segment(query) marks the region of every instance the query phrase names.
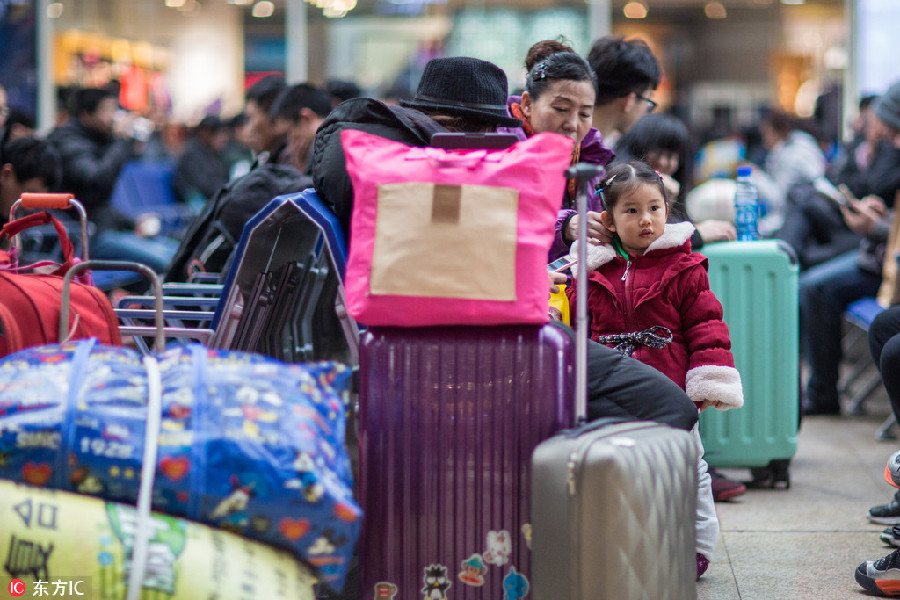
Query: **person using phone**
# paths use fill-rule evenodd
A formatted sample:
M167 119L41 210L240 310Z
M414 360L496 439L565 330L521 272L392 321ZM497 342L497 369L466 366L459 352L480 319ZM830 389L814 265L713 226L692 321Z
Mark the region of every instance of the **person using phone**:
M524 62L527 70L526 88L521 97L512 96L506 101L510 115L523 120L522 130L527 137L546 132L556 133L571 138L575 143L571 164L582 162L605 165L614 157L612 151L605 146L598 130L592 127L593 106L596 94L596 76L587 61L574 52L572 48L554 40L545 40L532 45ZM575 180L569 180L562 202L562 209L558 214L555 239L549 254L551 261L567 253L570 245L577 237L578 218L575 212ZM607 240L609 235L599 218L601 208L598 197L595 193L590 199L587 216L589 241L596 243ZM593 191L599 181L592 181L590 186Z
M865 170L848 177L843 181L854 194L847 207L840 207L840 213L846 226L862 238L858 250L851 251L812 268L801 275L799 283L801 342L809 368L809 380L805 391L804 408L806 414L839 415L841 410L837 388L839 367L842 356L841 335L843 313L848 304L861 298L875 296L881 284L882 264L896 196L900 190L900 81L896 81L874 104L870 114L869 133L878 143L871 162Z

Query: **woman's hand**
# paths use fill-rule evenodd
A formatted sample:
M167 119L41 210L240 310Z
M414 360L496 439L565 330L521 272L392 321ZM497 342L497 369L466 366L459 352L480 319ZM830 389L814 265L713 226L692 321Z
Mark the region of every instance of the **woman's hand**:
M549 290L551 295L559 292L558 284L563 284L567 281L567 276L563 273L548 271L549 275L550 283Z
M597 245L604 243L612 243L613 239L613 234L602 223L600 217L600 213L592 211L587 211L587 220L588 242ZM578 225L579 215L576 214L569 220L565 234L570 243L576 241L578 236Z
M708 243L720 241L734 241L737 239L734 225L727 221L713 220L707 220L695 225L704 243Z

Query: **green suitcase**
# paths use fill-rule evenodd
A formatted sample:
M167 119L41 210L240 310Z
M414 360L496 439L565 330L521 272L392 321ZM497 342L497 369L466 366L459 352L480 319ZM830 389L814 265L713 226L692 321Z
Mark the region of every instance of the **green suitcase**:
M799 340L798 267L790 248L776 239L750 242L728 242L705 245L700 252L708 257L710 286L723 306L725 320L729 328L735 364L741 375L744 394L744 407L727 411L707 410L701 414L700 427L707 462L714 467L750 467L754 485L766 486L789 485L788 463L796 451L799 416Z

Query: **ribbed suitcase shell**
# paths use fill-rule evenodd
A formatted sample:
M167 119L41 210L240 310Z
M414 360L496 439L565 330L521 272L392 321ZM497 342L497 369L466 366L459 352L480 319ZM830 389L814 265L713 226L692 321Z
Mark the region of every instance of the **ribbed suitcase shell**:
M607 425L600 422L556 436L538 446L533 455L533 570L534 600L692 600L696 599L695 528L696 515L697 451L690 433L647 421Z
M735 363L741 375L744 397L743 408L728 411L706 410L701 415L700 430L705 449L705 458L710 465L725 467L768 467L772 461L781 462L786 474L787 463L796 453L799 408L798 357L799 349L798 268L789 250L776 240L751 242L728 242L705 245L701 252L709 258L710 287L724 307L724 319L728 325Z
M362 337L360 363L361 504L365 515L361 545L361 599L372 600L377 583L396 586L396 600L423 598L424 568L437 564L447 568L447 581L453 585L446 596L455 600L498 600L504 597L503 581L512 568L530 580L530 556L522 526L530 523L530 460L534 446L574 421L574 341L570 333L554 325L504 327L370 328ZM463 562L477 554L485 558L489 531L507 531L512 542L510 560L502 566L488 565L482 588L464 584L459 578Z

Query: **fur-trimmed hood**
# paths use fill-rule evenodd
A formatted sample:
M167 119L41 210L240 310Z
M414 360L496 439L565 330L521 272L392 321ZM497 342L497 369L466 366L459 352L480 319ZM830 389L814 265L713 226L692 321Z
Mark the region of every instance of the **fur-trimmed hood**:
M663 235L649 245L645 254L657 250L666 250L680 247L690 240L695 228L693 224L688 221L676 223L666 223ZM588 244L587 270L595 270L602 265L614 259L617 254L612 244L602 244L598 245ZM572 244L569 256L569 260L575 260L577 253L577 242ZM576 263L572 268L573 276L577 277L579 265Z

